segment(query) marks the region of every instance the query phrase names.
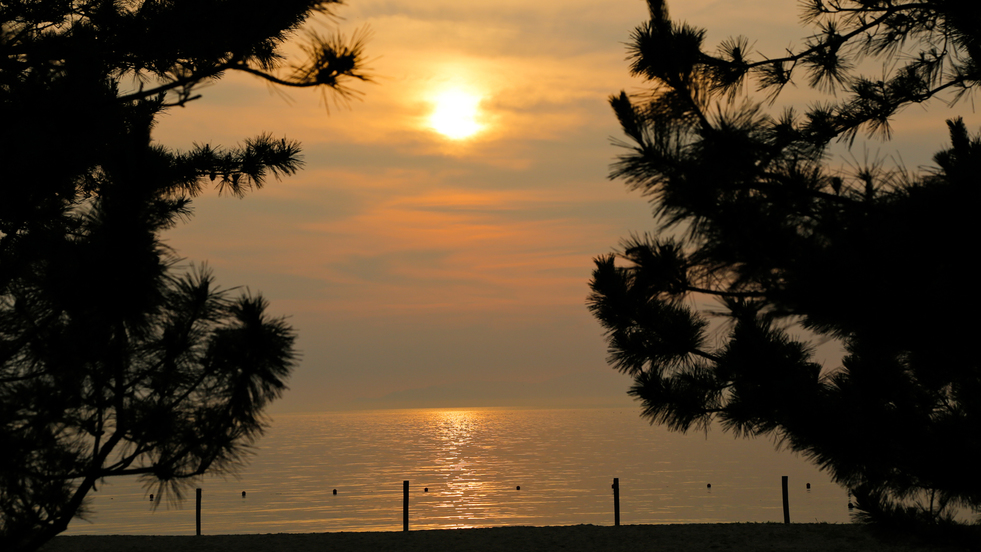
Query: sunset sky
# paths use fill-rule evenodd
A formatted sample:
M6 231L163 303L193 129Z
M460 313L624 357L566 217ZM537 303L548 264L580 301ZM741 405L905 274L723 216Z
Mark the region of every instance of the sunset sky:
M305 168L299 175L269 185L241 200L212 193L195 201L196 217L165 237L187 262L208 262L223 286L246 286L270 299L272 313L285 316L297 330L303 358L286 396L273 407L273 412L396 406L475 406L628 404L629 379L606 366L602 330L585 308L593 257L608 252L622 237L654 229L646 200L605 176L617 150L609 141L620 134L606 97L621 90L641 92L644 84L628 75L625 45L633 28L648 17L643 0L556 1L351 0L336 22L322 21L313 27L326 32L336 24L346 34L369 28L368 57L375 84L353 84L364 97L345 106L311 91L283 91L249 76L233 75L203 90L204 98L165 114L155 135L166 146L185 149L196 143L231 146L264 131L303 142ZM731 35L746 34L757 49L775 56L805 37L794 0L678 0L668 5L674 17L708 29L709 46ZM945 142L944 119L960 113L972 130L981 124L968 102L952 111L939 102L903 113L893 142L861 144L834 163L898 154L910 169L924 164ZM814 96L791 88L781 102L803 104ZM442 127L446 118L465 122L465 127Z

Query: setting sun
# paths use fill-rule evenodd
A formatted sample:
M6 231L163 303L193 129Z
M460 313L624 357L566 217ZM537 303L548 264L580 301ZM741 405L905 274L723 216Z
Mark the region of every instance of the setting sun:
M478 121L480 97L461 90L450 90L441 93L433 99L434 109L429 118L429 126L439 133L451 139L457 140L469 137L480 131L484 127Z

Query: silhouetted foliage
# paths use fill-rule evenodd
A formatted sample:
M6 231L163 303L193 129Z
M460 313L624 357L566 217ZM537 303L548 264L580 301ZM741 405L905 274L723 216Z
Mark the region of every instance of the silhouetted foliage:
M231 150L202 144L187 152L174 152L151 139L155 119L168 109L197 99L201 88L230 71L243 71L279 85L327 89L347 99L350 80L363 80L363 32L350 41L307 35L306 60L294 65L283 55L283 46L314 13L330 15L339 0L75 0L53 1L13 0L0 3L0 152L3 163L0 220L0 549L30 551L65 529L72 518L84 512L86 495L109 476L138 475L155 488L156 501L180 498L181 486L197 475L233 469L265 427L263 408L281 394L296 359L293 330L283 320L268 316L263 297L220 290L205 267L181 275L174 254L159 241L161 232L190 216L190 200L210 184L234 196L262 186L267 178L293 174L300 168L299 143L262 134Z
M650 197L660 227L656 234L630 237L616 253L597 258L588 306L606 329L612 367L635 378L630 393L642 401L644 417L675 430L707 429L714 419L737 436L768 436L810 459L862 498L867 520L903 519L946 524L953 506L981 510L981 478L975 464L981 456L981 368L971 345L978 336L978 296L965 286L978 236L975 211L980 192L981 142L959 119L948 122L951 147L935 155L936 166L916 175L875 162L849 171L827 166L827 150L832 141L852 143L860 133L888 137L890 118L904 107L940 95L955 101L981 82L981 12L974 0L806 0L803 19L819 28L799 49L779 58L752 59L745 37L725 40L714 55L703 51L703 30L672 21L662 0L648 0L651 19L634 31L629 49L632 73L650 81L650 91L632 98L623 92L610 100L628 140L610 174ZM801 77L812 88L837 91L836 101L812 105L802 116L789 109L775 118L740 92L751 82L771 101L788 84ZM814 361L810 340L838 341L846 352L838 368L825 370ZM854 69L870 59L892 68L881 80L859 76ZM721 323L709 329L712 315Z

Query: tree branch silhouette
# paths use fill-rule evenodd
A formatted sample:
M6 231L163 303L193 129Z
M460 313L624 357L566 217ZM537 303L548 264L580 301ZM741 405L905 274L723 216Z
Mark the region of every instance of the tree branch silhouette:
M890 172L875 161L847 173L827 166L828 145L836 140L851 146L861 129L872 138L888 138L890 119L904 107L956 90L955 102L981 82L981 14L971 1L806 0L803 21L819 28L798 51L755 62L744 37L725 39L714 56L703 51L704 31L672 20L663 0L648 0L650 20L637 28L628 47L632 73L648 81L648 93L612 95L609 101L627 139L613 142L626 150L617 157L609 175L646 196L654 207L657 233L627 239L616 252L596 258L587 306L605 329L611 367L635 379L629 394L641 399L643 416L674 430L706 429L715 423L739 436L766 436L807 458L859 497L861 518L891 527L938 529L955 535L954 507L981 512L981 484L976 478L952 476L975 471L966 459L980 454L981 365L962 345L978 332L976 297L940 298L940 294L973 270L965 254L979 237L971 207L978 199L977 173L981 168L981 136L970 134L961 118L947 121L951 146L934 155L935 166L915 174L901 168ZM817 91L846 93L833 103L812 104L802 116L789 109L774 118L765 109L802 68ZM838 367L818 365L807 336L839 344L846 351ZM863 60L906 61L876 81L857 74ZM745 97L744 82L754 76L765 102ZM715 299L718 310L697 306L694 293ZM709 344L705 330L718 318L717 344Z
M163 113L201 97L200 89L232 71L246 72L277 84L315 88L344 99L355 93L349 83L371 81L364 68L364 30L350 38L298 34L314 13L331 17L339 0L137 0L68 0L61 2L12 1L0 3L0 151L4 164L0 210L0 450L0 547L6 552L33 551L65 529L73 518L85 516L87 497L108 477L137 475L155 492L155 501L178 500L195 476L234 470L266 428L265 407L282 394L297 359L294 330L281 318L272 317L262 296L219 288L211 271L203 266L186 273L178 256L161 241L162 232L191 217L191 201L208 189L239 197L298 171L303 165L299 142L263 133L229 149L205 143L177 152L153 141L154 124ZM287 42L302 40L303 59L292 60L284 53Z

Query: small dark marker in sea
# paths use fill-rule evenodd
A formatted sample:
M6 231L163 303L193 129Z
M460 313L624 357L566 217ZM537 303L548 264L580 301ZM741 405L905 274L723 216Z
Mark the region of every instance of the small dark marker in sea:
M522 487L518 486L517 485L516 490L520 491L522 489L520 488Z
M708 485L707 483L707 488L710 489L711 489L712 485L709 483Z
M806 484L806 489L810 490L809 489L811 488L811 484L809 483Z
M332 492L334 494L332 495L336 495L337 494L337 490L335 489L334 488Z
M246 491L242 491L241 495L243 499L244 498L246 497Z
M424 492L428 493L428 487L426 487L425 489L424 487Z
M152 502L154 498L154 495L152 494L149 495L149 500Z

